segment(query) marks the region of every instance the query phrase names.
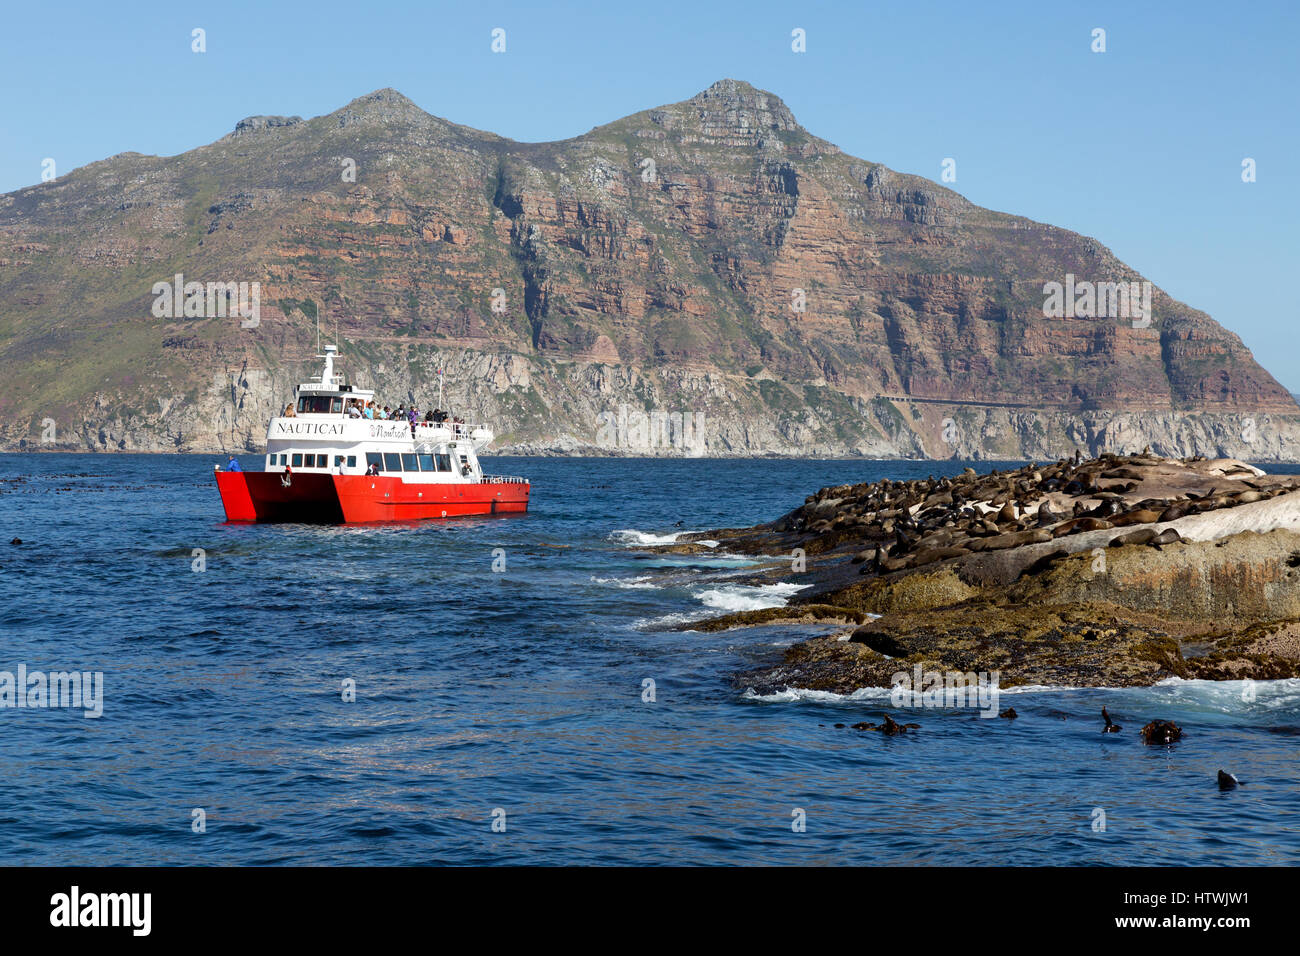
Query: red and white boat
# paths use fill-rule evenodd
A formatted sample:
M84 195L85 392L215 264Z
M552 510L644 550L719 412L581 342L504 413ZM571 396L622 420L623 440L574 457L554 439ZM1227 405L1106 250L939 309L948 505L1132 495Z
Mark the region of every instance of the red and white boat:
M347 413L355 401L363 406L375 393L345 384L332 368L337 349L326 345L321 380L298 386L294 413L273 418L268 425L265 471L215 471L215 476L228 522L308 522L347 523L401 521L526 512L531 486L525 478L483 474L477 455L495 438L491 429L450 422L430 423L356 418Z

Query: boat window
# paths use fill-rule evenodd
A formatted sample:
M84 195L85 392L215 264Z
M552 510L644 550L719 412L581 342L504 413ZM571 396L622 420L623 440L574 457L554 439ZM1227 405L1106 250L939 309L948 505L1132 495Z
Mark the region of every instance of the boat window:
M331 401L331 412L337 414L342 412L343 404L343 399L340 397L334 397Z
M298 413L312 413L325 414L330 413L333 402L339 403L336 411L341 410L341 398L332 398L328 396L317 396L309 395L300 397L298 403Z
M420 470L423 472L432 472L436 470L434 462L434 456L431 454L420 454L419 459Z
M287 454L279 454L279 464L282 466L286 466L288 463L288 458Z
M441 453L435 455L436 463L438 471L452 471L451 462L449 454Z
M294 453L292 456L292 467L302 467L302 457L303 457L301 453Z
M417 456L412 453L402 453L403 470L410 472L414 472L418 471Z
M398 472L402 470L401 465L401 455L394 453L384 453L384 470L389 471Z
M275 455L267 455L267 467L269 468L275 466Z
M383 465L382 454L371 452L366 454L367 462L367 469L371 465L377 465L383 471Z
M334 464L336 467L344 465L344 456L340 455L336 455L334 459Z
M355 455L351 455L346 458L347 467L352 468L356 467L356 462L357 460Z

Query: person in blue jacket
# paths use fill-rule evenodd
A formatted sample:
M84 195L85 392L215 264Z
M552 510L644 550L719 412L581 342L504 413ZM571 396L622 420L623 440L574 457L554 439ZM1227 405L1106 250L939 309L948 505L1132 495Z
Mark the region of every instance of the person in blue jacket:
M227 472L242 472L242 469L237 459L233 455L229 457L227 468Z

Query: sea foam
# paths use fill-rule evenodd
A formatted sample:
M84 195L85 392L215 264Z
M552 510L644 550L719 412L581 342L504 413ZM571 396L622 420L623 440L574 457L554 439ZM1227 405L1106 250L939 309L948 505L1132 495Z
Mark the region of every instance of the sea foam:
M786 606L789 597L798 591L811 586L785 583L762 585L726 585L696 592L695 596L707 606L728 611L742 611L766 609Z
M609 540L630 545L667 545L675 543L680 536L691 532L681 531L664 534L655 534L632 529L620 529L609 533Z

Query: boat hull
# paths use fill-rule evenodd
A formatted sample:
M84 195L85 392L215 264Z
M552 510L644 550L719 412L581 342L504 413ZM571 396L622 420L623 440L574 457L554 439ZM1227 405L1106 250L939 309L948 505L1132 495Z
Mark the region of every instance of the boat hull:
M526 512L531 485L519 482L407 483L396 477L315 473L294 473L286 485L283 472L215 472L216 479L228 522L364 523L437 519L466 516Z

